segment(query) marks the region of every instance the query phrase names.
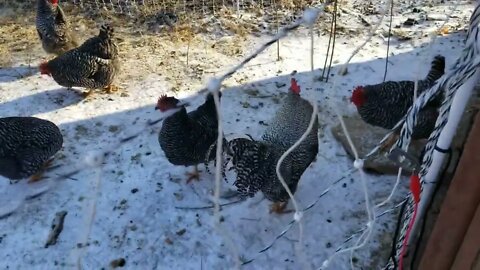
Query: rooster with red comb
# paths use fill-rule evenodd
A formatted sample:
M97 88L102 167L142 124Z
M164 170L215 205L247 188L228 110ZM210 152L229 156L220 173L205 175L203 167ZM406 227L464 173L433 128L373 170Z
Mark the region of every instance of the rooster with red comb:
M366 123L387 129L392 129L406 114L409 108L413 105L415 81L387 81L383 83L374 85L357 86L354 90L351 97L351 102L355 105L360 116ZM428 138L430 134L434 129L436 120L438 116L438 110L443 99L443 95L439 95L424 108L422 109L417 117L417 124L413 131L412 139L416 140ZM417 96L431 87L444 74L445 64L445 58L440 55L436 55L432 61L430 70L425 79L418 81L418 91ZM392 136L381 148L382 151L391 146L396 140L400 131L397 130L395 136Z
M262 136L262 140L256 141L243 138L234 139L229 142L227 153L231 158L233 167L237 174L236 180L234 184L242 197L253 196L256 192L261 191L267 199L273 202L270 212L285 213L290 211L285 211L289 198L288 194L277 177L276 166L278 161L285 151L298 141L308 128L313 111L312 105L300 96L300 88L296 79L292 78L288 94L283 100L281 108L276 113ZM315 159L318 153L318 121L316 121L311 131L305 140L292 152L286 157L280 167L280 171L283 177L292 193L296 191L299 180L305 171Z

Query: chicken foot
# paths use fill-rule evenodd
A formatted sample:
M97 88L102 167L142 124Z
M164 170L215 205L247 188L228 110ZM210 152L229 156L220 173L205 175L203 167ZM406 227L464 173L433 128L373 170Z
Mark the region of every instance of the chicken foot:
M54 158L52 158L47 161L46 161L38 172L31 176L28 182L29 183L37 182L43 178L43 175L47 168L51 166L53 162Z
M104 93L110 94L119 90L119 87L114 85L109 85L103 89L106 92Z
M94 91L94 89L87 89L87 91L82 93L81 92L81 97L82 95L85 99L86 98L91 95Z
M290 210L286 210L287 204L288 206L288 201L286 202L276 202L270 205L270 209L269 213L271 214L272 213L281 214L285 214L293 212L293 210L289 209Z
M188 184L193 180L199 181L200 179L200 171L198 169L198 165L195 165L194 167L194 171L192 172L187 172L187 174L189 177L187 179L187 184Z

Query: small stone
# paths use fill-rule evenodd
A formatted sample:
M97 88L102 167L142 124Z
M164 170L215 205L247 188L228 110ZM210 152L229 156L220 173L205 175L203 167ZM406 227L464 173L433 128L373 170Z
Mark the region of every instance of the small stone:
M279 81L275 82L276 87L279 88L286 86L286 83L278 82Z
M111 261L110 265L112 268L116 268L125 266L126 262L124 258L121 258Z
M115 125L111 125L110 127L109 125L108 131L113 133L118 132L119 128L119 127Z
M353 143L356 147L360 157L365 157L389 131L383 128L371 126L363 121L358 114L352 116L344 117L344 121ZM398 165L389 159L383 154L381 154L369 159L364 160L364 170L383 174L396 175L398 172ZM354 156L347 139L340 124L332 128L332 133L335 139L339 141L349 156L353 159ZM417 141L412 141L409 154L415 157L419 157L425 142ZM410 175L413 170L404 169L403 171L404 175Z
M176 232L176 234L180 236L182 236L184 233L185 235L186 229L182 229Z
M131 190L131 193L135 194L136 193L140 190L137 188L135 188Z
M405 26L412 26L418 24L418 21L414 19L410 18L409 18L402 24Z
M175 192L173 193L177 200L181 201L182 199L183 201L184 195L183 194L178 192Z

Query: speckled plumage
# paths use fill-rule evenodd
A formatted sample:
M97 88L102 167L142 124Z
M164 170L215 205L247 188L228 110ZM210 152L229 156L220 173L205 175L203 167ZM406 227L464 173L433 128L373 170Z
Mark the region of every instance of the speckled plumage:
M235 185L239 193L244 196L253 196L258 190L262 191L266 198L274 202L288 202L289 196L276 176L276 165L281 156L301 137L308 127L313 110L312 105L298 95L290 91L284 100L282 106L270 122L260 141L254 141L242 138L231 140L228 145L228 153L232 158L233 166L237 174ZM292 192L295 192L299 181L303 173L315 159L318 153L318 121L315 121L313 128L306 139L291 153L285 158L280 168L281 174Z
M32 117L8 117L4 118L0 118L0 175L15 180L26 178L33 175L40 170L43 165L57 152L61 149L63 142L63 137L58 127L53 123L49 121Z
M407 112L409 108L413 103L414 93L414 81L388 81L380 84L363 86L365 101L362 106L357 106L357 110L361 117L366 123L388 129L392 129L402 118ZM438 116L438 109L443 99L443 96L438 96L423 109L418 116L417 124L412 135L412 139L418 139L427 138L434 129L436 119ZM428 89L444 74L445 64L445 60L443 56L437 55L432 62L430 71L425 79L418 81L418 95Z
M71 32L70 26L62 9L58 4L53 4L48 0L37 0L36 29L44 50L48 53L54 54L58 56L78 46L79 44L77 37Z
M114 40L113 32L113 28L107 25L103 25L98 35L87 40L80 46L61 55L47 62L46 68L55 81L60 85L66 87L83 87L91 89L100 89L111 85L116 75L119 71L118 48Z
M204 103L195 110L187 113L185 106L164 120L158 139L161 147L164 152L166 157L171 164L176 165L191 166L215 159L215 151L211 151L207 158L207 154L211 146L216 143L218 132L217 114L214 102L213 95L209 94ZM224 146L228 143L224 138Z

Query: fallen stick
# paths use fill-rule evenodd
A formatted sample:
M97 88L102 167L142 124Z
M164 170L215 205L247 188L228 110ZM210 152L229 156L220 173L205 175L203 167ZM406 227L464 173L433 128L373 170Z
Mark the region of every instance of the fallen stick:
M51 230L48 237L46 242L45 247L46 248L51 245L55 245L59 236L63 229L64 220L67 213L66 211L59 211L61 212L57 212L55 217L52 222Z
M174 207L177 209L186 210L196 210L209 209L214 208L214 207L213 203L212 205L196 207L190 207L178 206ZM244 199L240 199L238 200L222 204L220 204L220 207L226 206L238 203L244 201Z

